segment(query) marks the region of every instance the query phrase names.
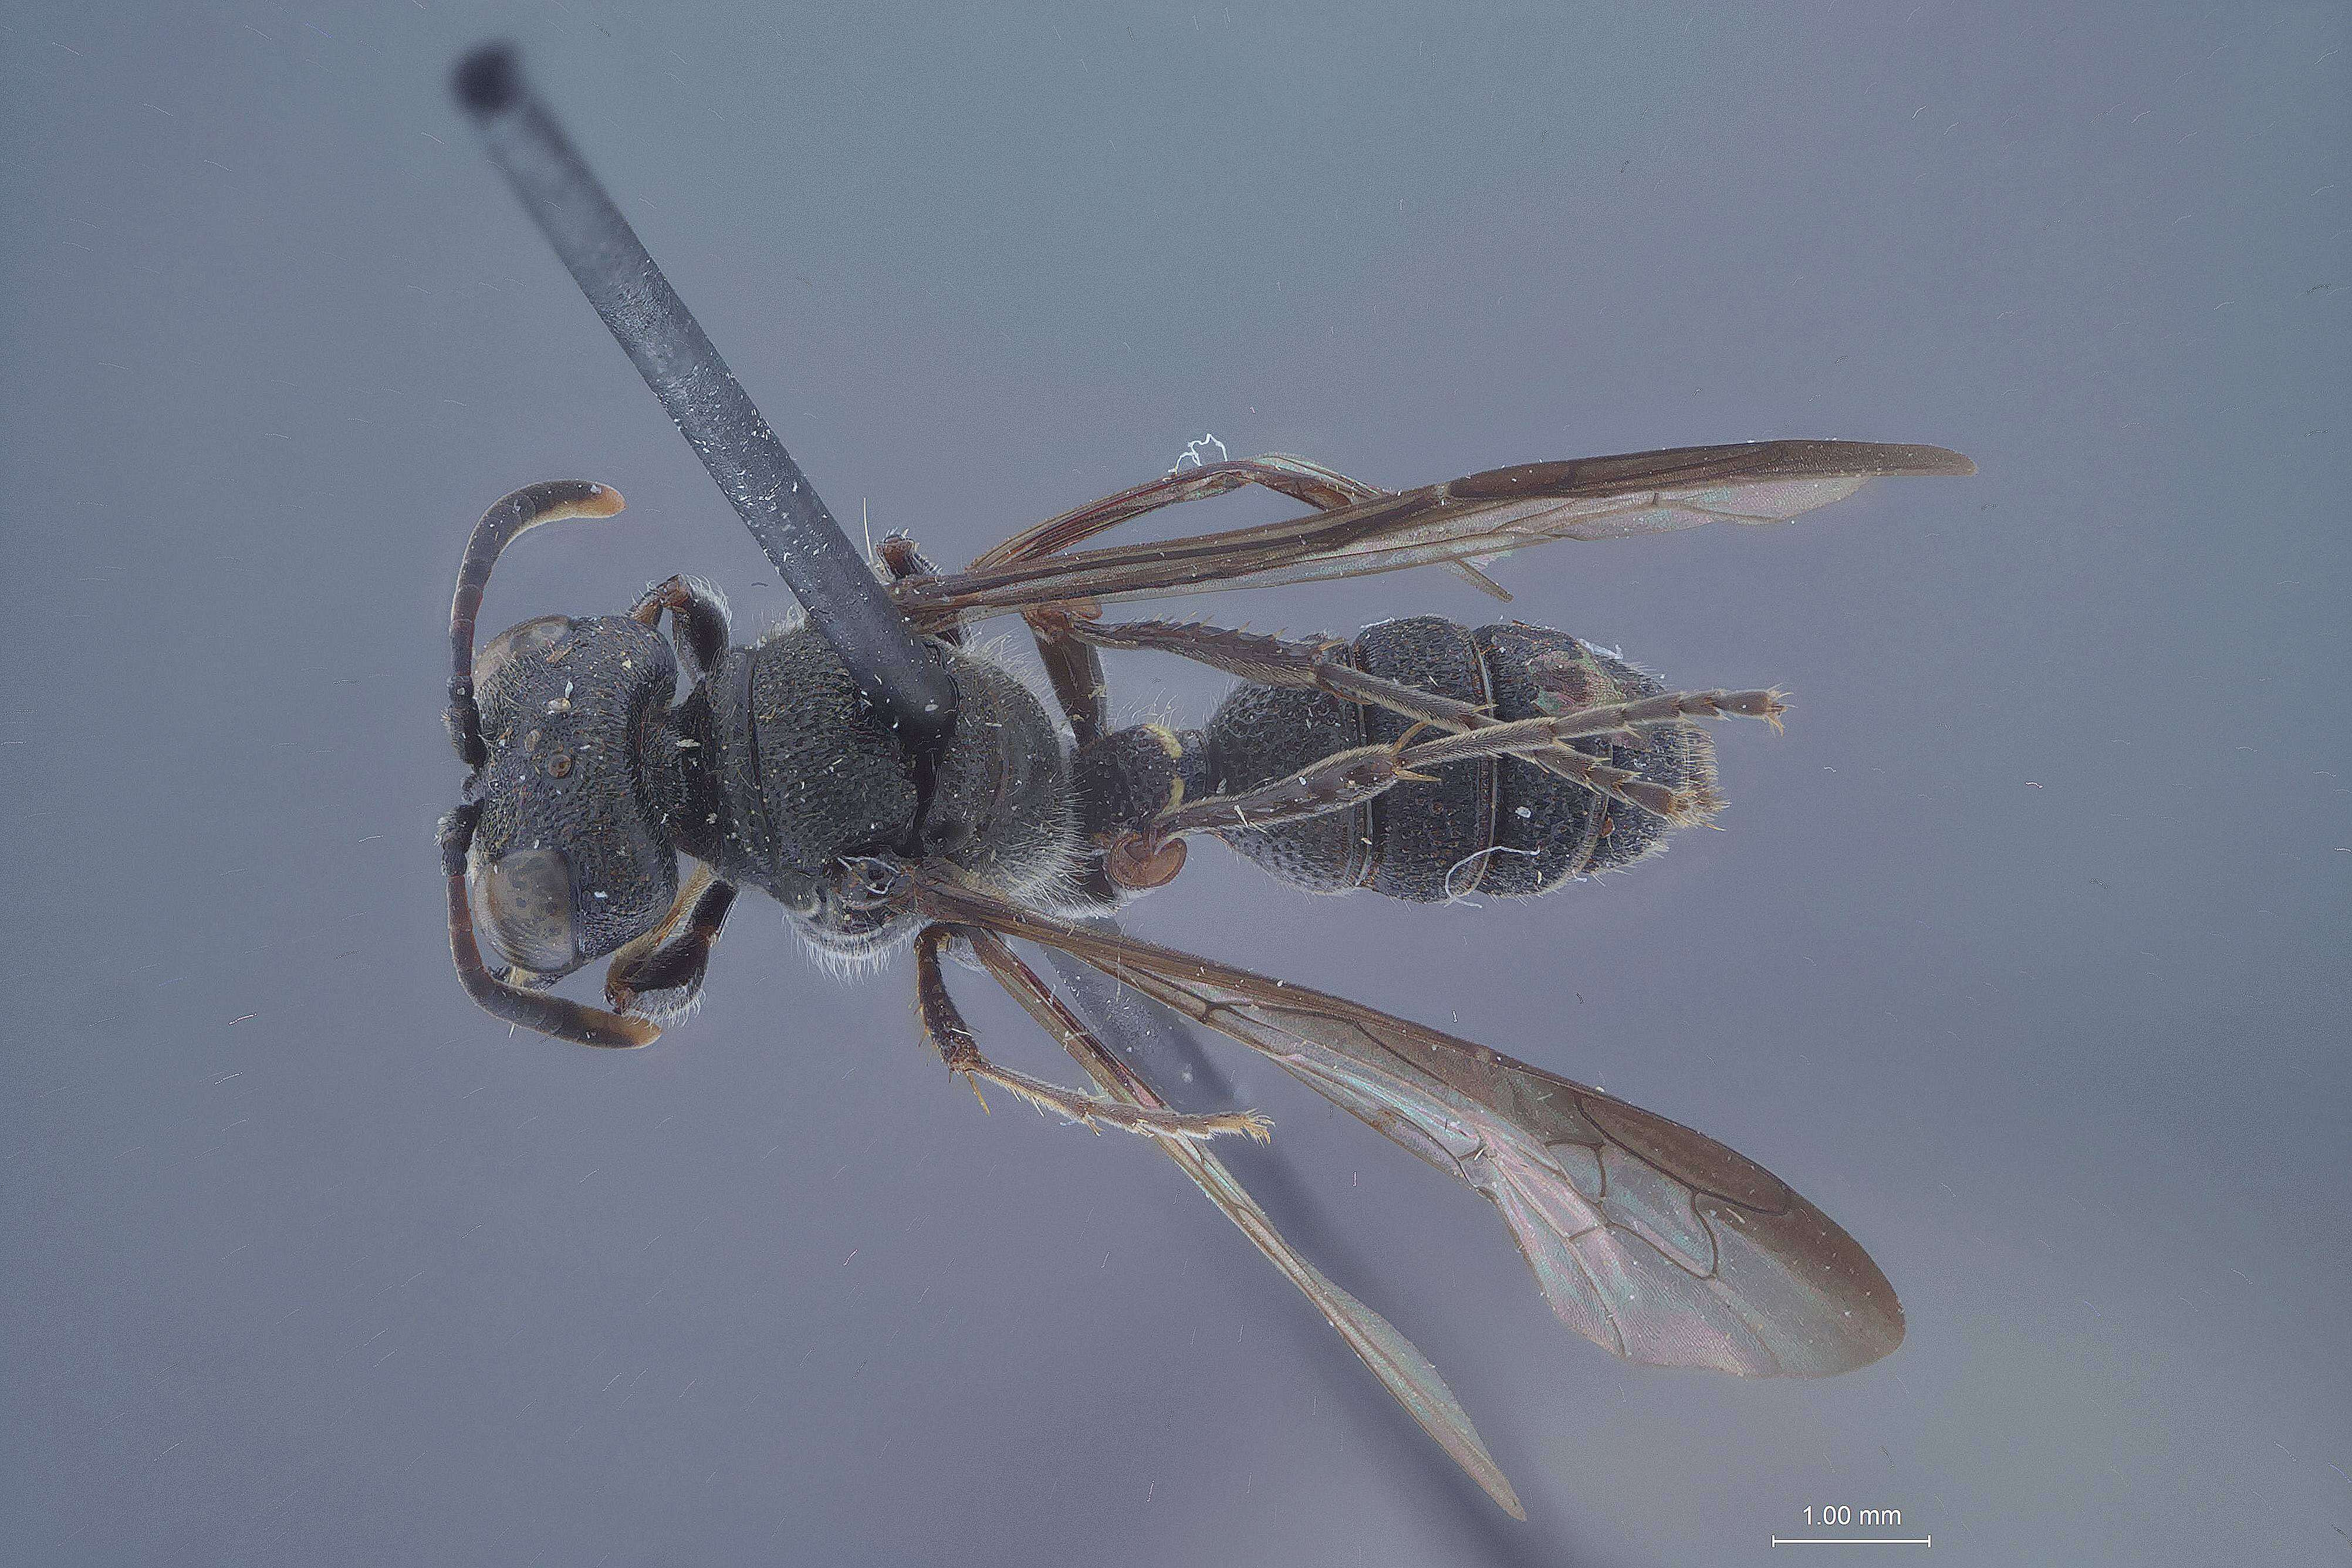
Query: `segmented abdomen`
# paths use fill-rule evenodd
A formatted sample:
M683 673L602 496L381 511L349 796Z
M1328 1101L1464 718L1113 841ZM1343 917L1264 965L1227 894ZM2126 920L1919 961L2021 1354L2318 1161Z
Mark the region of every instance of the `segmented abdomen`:
M1623 868L1663 847L1666 823L1515 757L1449 763L1428 783L1404 783L1358 806L1278 826L1227 831L1225 840L1268 872L1311 891L1336 892L1360 888L1422 902L1467 895L1525 896L1548 892L1573 877ZM1534 717L1539 712L1527 664L1545 652L1575 656L1590 690L1580 700L1602 704L1654 695L1665 689L1655 678L1617 656L1553 629L1512 623L1469 628L1444 617L1418 616L1367 626L1347 649L1351 662L1366 672L1489 709L1501 721ZM1318 691L1246 685L1231 693L1208 722L1204 748L1216 789L1235 795L1294 773L1336 751L1395 741L1412 721L1381 709L1349 704ZM1664 786L1683 789L1714 783L1712 742L1696 730L1654 731L1640 749L1590 739L1574 742L1578 749Z

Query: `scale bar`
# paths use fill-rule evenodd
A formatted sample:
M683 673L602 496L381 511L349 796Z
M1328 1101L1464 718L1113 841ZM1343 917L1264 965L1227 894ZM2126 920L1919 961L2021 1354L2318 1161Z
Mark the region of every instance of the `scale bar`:
M1772 1536L1769 1542L1775 1547L1789 1544L1895 1544L1932 1546L1932 1539L1928 1537L1910 1538L1785 1538Z

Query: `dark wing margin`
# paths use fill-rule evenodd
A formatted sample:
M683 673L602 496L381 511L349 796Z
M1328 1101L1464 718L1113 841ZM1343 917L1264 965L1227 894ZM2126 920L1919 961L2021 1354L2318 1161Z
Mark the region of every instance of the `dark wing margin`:
M1758 1163L1679 1123L1479 1046L1346 1000L1127 937L1099 933L928 878L919 896L933 917L1059 948L1176 1012L1255 1049L1397 1142L1486 1194L1499 1209L1555 1313L1572 1329L1613 1352L1647 1364L1705 1367L1748 1376L1833 1374L1874 1363L1901 1343L1905 1321L1895 1291L1864 1250L1828 1217Z
M1559 539L1599 540L1666 531L1714 522L1776 523L1848 497L1875 477L1966 476L1975 466L1961 455L1936 447L1820 440L1786 440L1685 448L1516 466L1392 495L1377 495L1302 518L1221 532L1015 560L990 559L969 572L908 579L891 588L901 608L926 624L1078 600L1108 603L1223 588L1265 586L1454 563L1473 564L1525 546ZM1015 541L1041 542L1068 520L1084 520L1058 535L1082 538L1120 510L1121 493L1018 536ZM1219 477L1203 484L1203 494L1247 481ZM1255 462L1314 468L1297 459L1265 458Z

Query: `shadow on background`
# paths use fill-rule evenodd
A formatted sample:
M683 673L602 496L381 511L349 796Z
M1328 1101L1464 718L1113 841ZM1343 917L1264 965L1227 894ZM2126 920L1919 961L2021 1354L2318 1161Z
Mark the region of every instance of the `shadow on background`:
M1344 1417L1345 1439L1379 1451L1393 1485L1409 1494L1412 1507L1452 1518L1462 1551L1486 1563L1557 1565L1564 1561L1557 1523L1511 1521L1419 1427L1304 1299L1286 1290L1291 1309L1284 1320ZM1118 1049L1171 1105L1195 1111L1236 1108L1244 1101L1195 1027L1181 1016L1057 950L1043 950L1068 996L1113 1048ZM1236 1138L1221 1141L1216 1152L1298 1249L1351 1290L1378 1271L1349 1246L1278 1141L1263 1145ZM1509 1474L1509 1458L1496 1456Z

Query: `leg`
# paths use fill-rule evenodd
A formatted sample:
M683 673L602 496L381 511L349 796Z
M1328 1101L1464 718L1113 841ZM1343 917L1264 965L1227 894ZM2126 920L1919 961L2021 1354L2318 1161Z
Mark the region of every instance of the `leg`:
M1069 636L1061 626L1067 618L1034 615L1026 617L1054 691L1070 724L1075 745L1084 747L1109 731L1107 677L1096 648Z
M1220 494L1252 483L1266 487L1322 510L1336 510L1390 493L1299 458L1271 455L1181 469L1054 518L1012 537L975 560L974 569L1039 558L1062 552L1117 524L1166 506ZM1071 639L1059 614L1045 612L1027 616L1042 659L1078 744L1086 744L1109 729L1104 678L1098 655ZM1504 601L1511 596L1477 570L1464 563L1448 563L1465 579Z
M1459 736L1504 727L1502 721L1472 705L1360 671L1332 655L1344 645L1337 639L1288 640L1209 626L1158 622L1099 623L1071 617L1069 635L1098 647L1170 652L1265 685L1319 689L1344 700L1374 705ZM1503 742L1439 757L1431 763L1480 754L1513 754L1609 797L1681 823L1704 815L1709 802L1648 784L1566 745L1569 738L1633 728L1622 717L1585 729L1555 730L1548 736L1516 729ZM1580 709L1557 719L1519 721L1521 725L1582 723L1587 716L1686 700L1700 704L1717 698L1741 706L1642 719L1639 725L1681 722L1690 716L1757 716L1776 721L1783 707L1773 692L1679 693L1606 709ZM1317 809L1332 809L1349 801L1335 800Z
M1115 646L1150 647L1178 653L1266 684L1318 689L1348 701L1370 702L1415 719L1440 734L1416 742L1417 729L1393 743L1342 751L1253 791L1195 797L1162 812L1148 825L1108 844L1103 871L1117 886L1137 890L1161 886L1181 870L1184 835L1275 826L1353 806L1449 763L1503 756L1515 756L1680 826L1706 820L1720 810L1720 799L1707 787L1671 788L1612 765L1567 743L1588 737L1639 747L1647 734L1708 718L1754 717L1778 726L1786 707L1779 692L1764 690L1672 692L1626 702L1578 703L1580 668L1570 664L1531 671L1545 688L1546 716L1506 722L1463 703L1360 672L1326 654L1331 644L1291 642L1216 628L1144 623L1103 626L1074 622L1074 636Z
M1387 493L1299 458L1271 456L1181 469L1041 523L995 547L974 562L975 568L1054 554L1117 524L1163 507L1218 494L1250 484L1259 484L1327 511ZM1069 637L1063 615L1048 612L1026 616L1054 689L1080 746L1099 736L1109 728L1104 677L1097 653Z
M1241 1132L1265 1142L1270 1124L1252 1111L1193 1115L1165 1108L1081 1097L986 1060L948 992L940 961L940 950L953 937L965 934L979 950L982 941L996 942L990 934L935 924L925 927L917 938L918 1004L924 1032L950 1070L971 1081L977 1098L982 1081L1000 1087L1040 1110L1055 1113L1095 1128L1098 1122L1165 1140L1202 1140L1223 1133ZM1030 1005L1030 999L1001 973L982 951L996 977L1053 1032L1059 1033L1059 1019L1083 1033L1084 1027L1015 957L1011 960L1046 999L1056 1021Z
M1300 1289L1379 1381L1482 1488L1517 1519L1526 1514L1507 1479L1483 1444L1458 1400L1424 1354L1386 1320L1338 1286L1288 1243L1265 1211L1215 1154L1193 1142L1162 1140L1159 1146L1283 1275ZM1134 1068L1054 1000L1070 1027L1054 1029L1066 1049L1108 1096L1136 1108L1163 1109L1167 1103ZM971 935L975 954L1007 984L1045 991L1043 984L995 933L980 931Z
M630 617L647 626L655 626L665 610L670 616L670 638L690 683L698 680L717 661L728 647L730 632L730 613L724 598L715 586L702 579L678 574L646 589L629 611Z
M1032 632L1053 690L1071 726L1075 745L1083 747L1102 737L1109 729L1107 680L1098 653L1093 646L1071 635L1071 616L1058 605L1027 613L1024 617Z
M1507 755L1539 762L1554 752L1564 752L1560 770L1598 793L1635 805L1679 826L1714 816L1721 804L1709 790L1672 790L1561 744L1569 737L1601 736L1614 742L1639 744L1643 731L1698 716L1769 716L1769 692L1672 693L1632 704L1493 725L1417 742L1411 739L1340 752L1255 790L1194 798L1160 813L1143 828L1114 838L1105 853L1104 871L1119 887L1139 891L1162 885L1181 871L1185 858L1180 839L1189 834L1277 826L1351 807L1404 782L1428 780L1429 770L1454 763Z
M1450 730L1468 729L1494 721L1476 707L1359 671L1337 655L1348 646L1345 638L1287 639L1207 625L1146 621L1106 623L1073 616L1067 619L1066 634L1097 647L1171 653L1259 684L1291 689L1315 689L1349 701L1371 704Z
M608 1002L615 1013L654 1020L666 1028L684 1019L698 1003L712 949L721 933L738 890L734 885L716 877L707 867L698 865L661 923L616 951L606 973L605 990Z

